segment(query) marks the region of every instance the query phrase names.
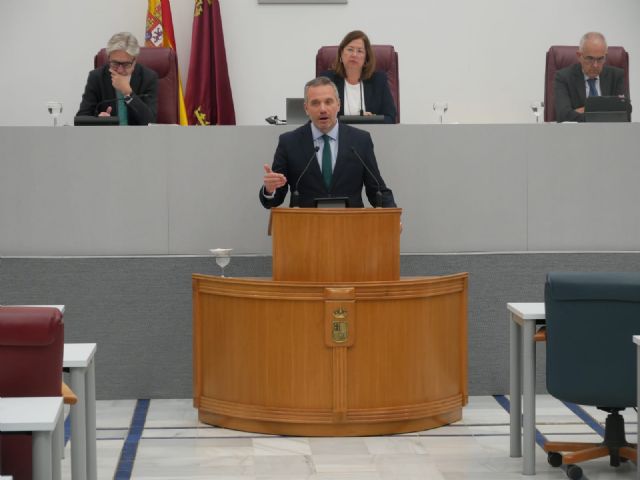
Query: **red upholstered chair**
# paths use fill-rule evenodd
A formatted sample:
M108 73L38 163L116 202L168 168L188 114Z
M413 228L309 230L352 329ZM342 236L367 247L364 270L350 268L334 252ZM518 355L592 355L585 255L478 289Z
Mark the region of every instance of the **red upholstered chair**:
M167 48L141 47L137 62L153 70L158 74L157 119L156 123L165 124L179 124L178 92L179 88L177 57L174 50ZM94 59L94 67L97 68L103 65L107 62L107 57L105 49L101 49Z
M544 106L544 121L549 122L556 121L554 86L555 75L558 70L579 62L576 55L578 48L577 46L551 46L546 55L545 83ZM606 64L621 68L625 71L625 84L627 91L627 96L629 99L629 55L623 47L615 46L609 46L607 56Z
M400 122L399 80L398 55L393 46L389 45L372 45L376 60L376 70L386 72L391 93L393 97L397 109L396 122ZM318 51L316 58L316 77L322 72L331 69L337 55L338 46L322 46Z
M0 307L0 397L60 396L61 392L64 339L64 327L61 312L55 308L43 307ZM12 475L14 480L28 480L32 479L31 442L31 435L15 435L1 435L0 472L5 475Z

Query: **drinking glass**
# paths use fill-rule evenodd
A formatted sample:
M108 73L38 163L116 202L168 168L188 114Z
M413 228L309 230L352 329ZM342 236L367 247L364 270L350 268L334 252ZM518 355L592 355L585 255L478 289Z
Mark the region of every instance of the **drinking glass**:
M224 268L230 263L231 257L230 255L233 249L229 248L217 248L215 249L210 249L211 254L215 257L217 265L221 268L221 276L225 278L224 272Z
M534 101L530 103L530 107L536 119L536 123L540 123L540 118L544 108L544 102L540 101Z
M52 116L53 120L53 125L54 127L58 126L58 120L63 110L63 106L62 102L56 101L47 101L47 107L48 113Z
M434 102L433 107L434 110L439 119L440 124L443 124L445 115L448 109L448 103L444 101L436 101L438 102Z

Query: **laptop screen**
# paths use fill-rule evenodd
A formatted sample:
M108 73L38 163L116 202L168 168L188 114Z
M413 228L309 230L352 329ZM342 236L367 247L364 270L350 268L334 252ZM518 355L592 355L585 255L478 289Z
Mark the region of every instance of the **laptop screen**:
M631 109L629 101L623 96L595 96L589 97L585 100L585 122L629 122Z
M286 98L286 116L287 124L303 124L308 121L308 117L304 109L304 98Z

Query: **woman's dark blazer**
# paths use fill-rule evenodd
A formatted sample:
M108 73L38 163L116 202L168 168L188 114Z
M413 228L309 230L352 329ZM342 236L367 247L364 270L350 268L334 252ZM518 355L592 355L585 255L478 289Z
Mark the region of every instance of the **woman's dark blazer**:
M369 79L363 81L363 89L366 111L385 116L385 123L396 123L396 117L397 111L396 106L390 91L386 73L377 70ZM338 115L344 115L344 89L345 79L332 70L319 74L332 80L336 85L339 93L341 104L341 108Z

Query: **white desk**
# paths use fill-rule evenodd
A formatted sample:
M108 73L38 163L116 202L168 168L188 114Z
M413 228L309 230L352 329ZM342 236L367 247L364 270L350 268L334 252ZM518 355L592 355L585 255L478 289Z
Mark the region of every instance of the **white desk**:
M507 306L510 316L510 457L523 457L523 475L535 475L535 339L536 325L544 324L545 318L545 303L508 303Z
M5 397L0 399L0 432L31 432L33 449L32 458L33 478L46 480L61 479L61 472L59 452L61 448L58 444L60 437L56 431L62 425L63 405L62 397Z
M68 369L71 375L70 387L78 398L78 402L70 408L71 422L71 455L72 479L80 479L97 480L96 426L95 366L94 361L96 349L96 343L86 343L74 344L64 343L63 369Z

